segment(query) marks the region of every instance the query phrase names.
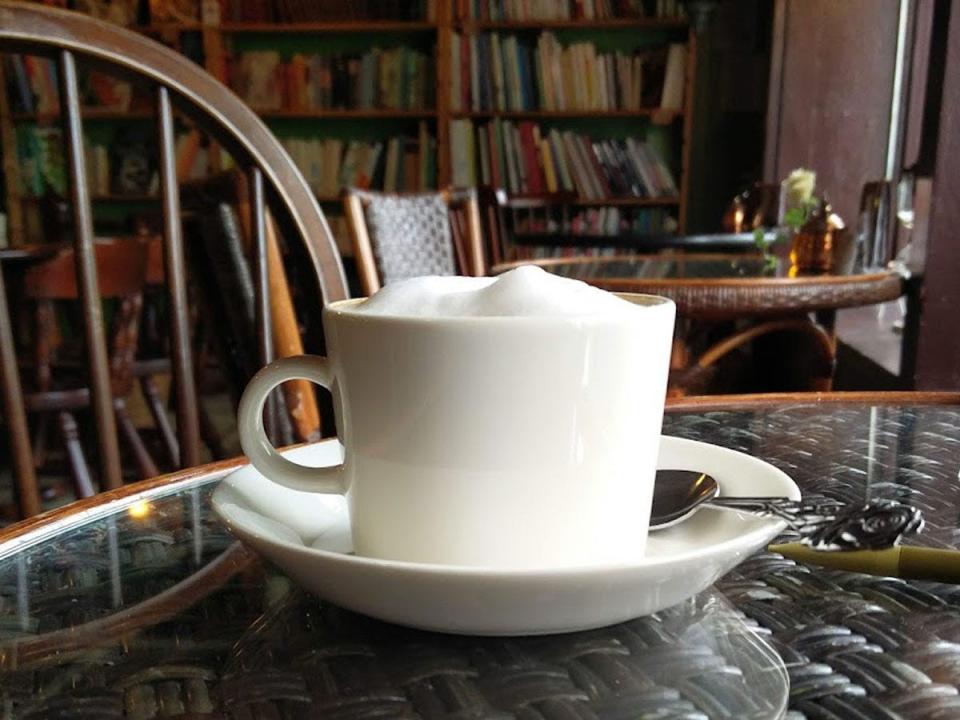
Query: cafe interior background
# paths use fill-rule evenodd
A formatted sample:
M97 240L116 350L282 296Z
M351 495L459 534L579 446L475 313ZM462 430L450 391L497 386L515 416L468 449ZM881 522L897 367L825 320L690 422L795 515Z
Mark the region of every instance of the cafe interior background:
M680 293L692 308L678 323L670 387L671 399L700 394L834 390L956 390L960 385L956 227L960 219L960 3L947 0L456 0L330 2L153 0L43 2L78 10L130 28L181 52L230 87L258 114L298 164L331 226L353 296L363 296L382 267L367 261L362 238L346 188L405 194L455 187L476 190L482 260L466 269L493 275L516 263L576 260L569 272L591 274L599 286L636 286ZM50 268L49 260L73 242L76 223L55 62L6 49L0 72L0 254L12 316L11 332L25 394L82 389L87 385L83 328L72 270ZM166 297L155 238L164 230L152 98L140 84L98 69L80 69L86 179L97 238L138 238L151 247L133 307L122 298L105 299L104 318L128 321L127 345L110 346L129 372L115 391L125 481L174 469L171 439L175 424ZM239 454L233 418L239 393L259 364L251 334L256 260L238 222L211 235L189 217L190 200L232 174L231 155L186 116L174 116L176 173L183 202L190 331L200 392L204 461ZM83 393L70 402L28 402L28 422L44 508L63 504L97 484L98 427ZM306 350L322 348L314 292L281 234L275 245L285 256L288 303ZM12 451L4 432L0 464L4 521L16 519ZM470 248L472 218L451 215L453 251L462 263ZM327 396L317 394L324 434L334 434ZM299 439L279 412L278 438ZM100 280L128 269L102 267Z

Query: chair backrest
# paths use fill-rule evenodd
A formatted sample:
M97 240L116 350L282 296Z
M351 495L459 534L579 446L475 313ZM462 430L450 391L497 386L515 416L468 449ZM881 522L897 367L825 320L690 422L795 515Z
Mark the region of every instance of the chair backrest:
M303 242L316 277L318 305L348 296L342 264L327 223L311 191L298 169L264 123L234 94L187 57L131 31L81 14L38 5L0 1L0 47L7 52L51 57L56 62L66 168L72 212L76 267L84 317L84 331L91 376L91 394L96 422L102 486L112 488L121 485L120 460L110 390L107 353L99 307L99 285L93 255L93 223L85 162L77 64L82 62L149 87L157 115L156 144L159 157L160 194L163 217L164 262L169 301L170 331L181 466L186 467L201 463L198 410L190 339L174 131L174 111L180 112L231 154L235 164L250 180L258 346L263 364L273 359L269 299L267 226L268 206L285 240ZM17 464L18 482L33 470Z
M100 298L120 301L114 313L109 355L111 392L119 395L128 392L132 383L132 369L137 342L142 295L146 280L146 269L149 244L145 239L135 238L97 239L93 249L94 263L98 277ZM50 389L52 378L52 361L61 338L54 308L54 301L79 301L81 294L77 281L75 250L66 248L49 259L34 264L25 271L22 282L23 297L35 305L33 342L36 379L36 390L44 392Z
M97 239L92 249L99 282L99 294L101 298L120 298L140 293L145 283L147 258L150 244L143 240L122 238L111 239ZM25 298L32 300L80 300L80 289L77 282L75 249L65 248L49 259L31 265L23 274L22 289Z
M348 189L344 195L345 214L353 245L362 292L370 296L384 284L400 279L426 275L459 275L482 276L485 271L482 246L482 232L476 191L451 189L431 193L397 194Z

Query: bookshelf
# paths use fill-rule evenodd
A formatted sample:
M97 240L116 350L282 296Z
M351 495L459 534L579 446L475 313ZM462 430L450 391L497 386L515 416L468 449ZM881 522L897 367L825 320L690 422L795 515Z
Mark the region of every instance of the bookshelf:
M333 188L343 178L405 191L447 186L462 176L455 165L463 159L451 133L468 126L476 142L478 129L495 124L537 131L545 139L554 131L594 141L609 153L610 165L594 166L602 196L586 194L579 185L554 182L525 183L510 190L505 208L515 225L552 227L549 215L559 218L553 232L580 230L561 219L604 213L604 223L613 230L612 213L624 214L622 229L637 229L639 216L664 218L673 233L685 230L696 38L678 0L533 0L422 0L418 3L332 1L323 5L340 17L296 14L326 12L282 0L230 3L197 0L193 17L135 17L128 27L183 51L245 98L285 145L308 140L322 141L304 151L340 153L336 171L302 168L338 233L339 195ZM452 55L459 43L479 44L496 35L531 57L546 36L560 54L573 45L594 47L596 55L639 58L643 62L674 45L684 49L680 100L668 106L635 98L628 104L619 101L626 88L608 92L603 103L543 104L543 90L525 79L523 104L464 102L462 81L483 82L489 94L491 80L479 76L491 67L463 70ZM10 65L0 68L0 82L9 89L0 105L0 129L8 203L8 223L13 241L25 237L24 208L40 204L18 178L18 128L51 126L60 118L55 110L11 107ZM133 105L125 109L87 106L82 113L95 143L110 144L109 128L152 119L152 109ZM625 137L651 146L672 182L659 188L641 187L638 168L624 165ZM100 182L92 198L111 219L153 204L154 192L147 187L121 192ZM230 164L215 145L203 143L206 172L214 172ZM389 55L399 68L370 80L360 76L372 62L379 72ZM474 141L471 180L484 181L479 146ZM347 16L350 6L376 8L381 16L369 19ZM283 88L249 88L252 83L280 76ZM525 156L529 171L543 173L543 157ZM518 15L532 6L550 14L539 19ZM327 75L329 84L318 88L301 79ZM646 13L625 17L611 10L625 8ZM530 221L538 211L549 218L543 224ZM399 95L386 96L397 81L403 85ZM262 59L274 64L264 73ZM243 58L256 53L248 67ZM389 162L393 181L386 180ZM354 164L378 168L370 172Z

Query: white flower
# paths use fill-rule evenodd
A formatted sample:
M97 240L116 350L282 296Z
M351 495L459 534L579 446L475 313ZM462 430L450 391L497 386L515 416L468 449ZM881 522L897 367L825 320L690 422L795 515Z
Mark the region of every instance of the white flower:
M787 209L804 206L811 200L815 186L816 180L816 172L803 168L799 168L792 171L784 182L785 190L785 204Z

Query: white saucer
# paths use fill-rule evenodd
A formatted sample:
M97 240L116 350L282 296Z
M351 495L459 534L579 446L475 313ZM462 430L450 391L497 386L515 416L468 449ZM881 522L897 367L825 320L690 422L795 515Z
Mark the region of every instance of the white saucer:
M231 531L314 593L345 608L402 625L445 632L488 635L518 635L576 631L608 625L660 611L698 593L781 532L785 523L705 508L680 525L650 534L645 555L628 564L555 569L507 570L388 561L352 555L347 509L344 497L290 491L271 482L249 465L227 476L215 490L212 501L215 511ZM659 462L661 468L705 471L716 477L724 495L801 497L798 487L785 473L765 462L742 453L696 441L663 436ZM341 461L341 447L334 439L288 451L289 458L310 466L332 465Z

